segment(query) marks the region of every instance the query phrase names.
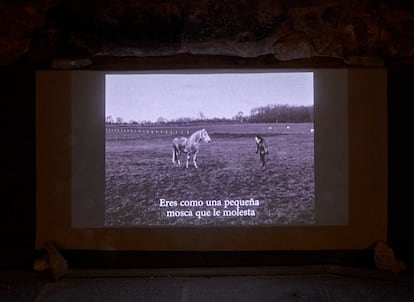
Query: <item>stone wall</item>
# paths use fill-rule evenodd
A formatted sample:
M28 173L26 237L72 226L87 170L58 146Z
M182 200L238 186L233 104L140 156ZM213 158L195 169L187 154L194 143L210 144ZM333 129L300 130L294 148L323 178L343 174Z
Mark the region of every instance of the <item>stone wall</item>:
M34 68L85 68L95 66L102 58L172 56L183 53L195 55L220 55L247 58L270 56L278 63L304 59L337 61L347 65L370 66L385 66L391 61L407 60L411 62L414 52L414 2L407 0L392 1L382 0L310 0L262 0L258 1L242 0L201 1L181 0L166 1L76 0L9 1L0 2L0 66L22 65Z

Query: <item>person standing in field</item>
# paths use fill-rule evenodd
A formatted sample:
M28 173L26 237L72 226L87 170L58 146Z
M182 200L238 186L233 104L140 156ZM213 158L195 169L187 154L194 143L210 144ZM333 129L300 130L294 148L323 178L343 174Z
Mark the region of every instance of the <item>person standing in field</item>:
M264 138L258 135L255 137L256 145L256 153L259 153L260 160L262 164L262 167L266 166L265 165L266 160L266 156L269 154L266 142Z

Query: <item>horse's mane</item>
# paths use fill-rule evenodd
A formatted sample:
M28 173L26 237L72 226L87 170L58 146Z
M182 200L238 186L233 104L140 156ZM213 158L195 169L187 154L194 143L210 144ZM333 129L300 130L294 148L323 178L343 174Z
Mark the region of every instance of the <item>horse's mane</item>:
M189 139L188 137L189 140L193 139L197 137L200 137L202 132L206 130L205 129L201 129L201 130L196 131L190 135Z

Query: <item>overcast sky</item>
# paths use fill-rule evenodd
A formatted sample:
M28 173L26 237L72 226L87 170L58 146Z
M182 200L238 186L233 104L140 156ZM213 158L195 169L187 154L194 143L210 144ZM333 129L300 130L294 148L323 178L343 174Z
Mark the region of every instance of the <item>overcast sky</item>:
M156 121L160 116L169 120L184 117L197 118L201 111L206 118L230 118L234 116L240 111L249 116L251 109L270 104L313 105L313 72L280 72L278 73L220 73L198 74L112 74L106 75L106 111L105 116L120 117L125 121L140 121L147 120Z

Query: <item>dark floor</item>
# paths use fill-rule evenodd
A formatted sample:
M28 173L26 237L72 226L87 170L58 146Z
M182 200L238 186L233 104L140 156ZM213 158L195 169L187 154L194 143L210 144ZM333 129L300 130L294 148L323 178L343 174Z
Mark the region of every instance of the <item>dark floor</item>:
M331 301L345 301L349 302L364 301L414 301L414 275L408 273L396 274L365 269L334 266L308 266L294 267L258 267L163 269L99 270L73 270L57 282L52 281L48 273L18 270L0 270L0 302L11 301L15 302L28 301L74 301L78 302L89 301L195 301L199 302L208 301Z

